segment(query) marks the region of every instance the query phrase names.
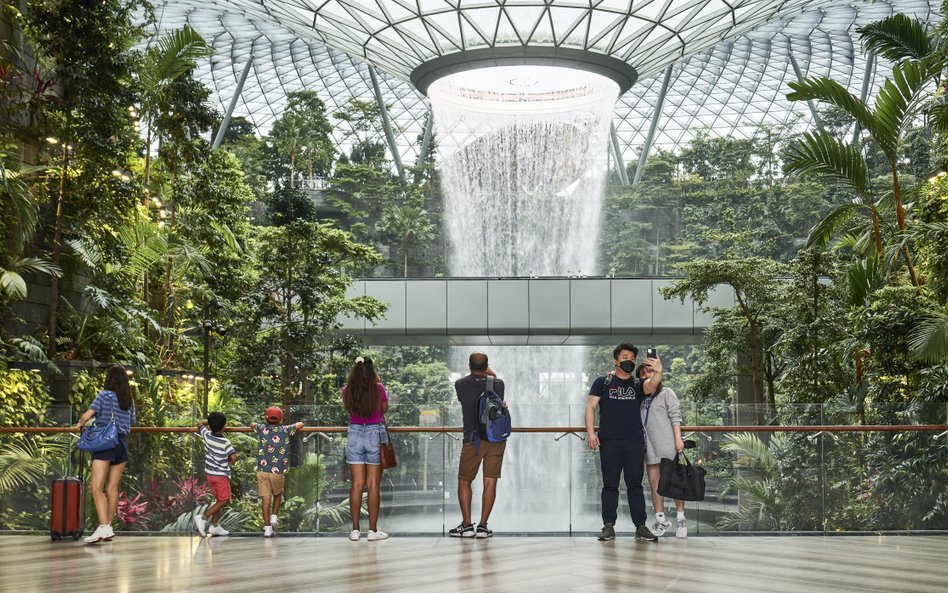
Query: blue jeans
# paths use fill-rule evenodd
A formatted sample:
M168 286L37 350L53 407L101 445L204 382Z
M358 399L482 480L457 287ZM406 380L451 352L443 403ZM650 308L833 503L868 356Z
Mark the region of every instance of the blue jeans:
M642 483L643 477L645 447L640 440L607 440L600 442L600 456L603 485L601 497L603 523L615 525L617 520L617 512L619 500L619 484L620 474L624 474L630 512L633 524L637 527L646 523L647 519Z
M379 465L380 461L379 443L388 440L384 427L379 423L365 425L361 424L350 423L347 434L346 459L348 464Z

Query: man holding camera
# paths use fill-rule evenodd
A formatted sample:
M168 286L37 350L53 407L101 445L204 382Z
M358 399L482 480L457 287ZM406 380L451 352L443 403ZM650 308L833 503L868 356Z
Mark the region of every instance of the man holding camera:
M641 380L634 376L635 364L638 348L631 344L621 342L613 351L615 372L596 378L589 391L585 412L587 444L592 451L599 447L603 485L601 497L603 525L598 541L614 541L619 497L619 478L624 474L632 521L636 527L635 538L657 542L657 537L646 525L647 518L642 483L644 466L645 440L640 411L640 406L646 395L653 393L662 380L662 367L660 359L651 351L644 364L654 371L648 379ZM599 433L595 429L596 409L599 409Z

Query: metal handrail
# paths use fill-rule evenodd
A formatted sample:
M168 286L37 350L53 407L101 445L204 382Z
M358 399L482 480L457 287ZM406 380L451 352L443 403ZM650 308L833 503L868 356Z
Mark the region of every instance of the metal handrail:
M727 426L684 426L680 427L682 433L699 432L836 432L938 432L948 430L948 425L822 425L776 426L743 425ZM448 433L461 433L463 428L455 426L389 426L389 432ZM512 432L529 433L585 433L585 426L543 426L539 427L513 427ZM64 427L0 427L0 433L59 433L78 432L78 428L74 426ZM178 427L150 427L134 426L131 430L136 433L192 433L198 429L192 426ZM306 426L299 431L305 433L343 433L348 430L346 426L318 427ZM252 432L251 428L244 426L227 426L226 432Z

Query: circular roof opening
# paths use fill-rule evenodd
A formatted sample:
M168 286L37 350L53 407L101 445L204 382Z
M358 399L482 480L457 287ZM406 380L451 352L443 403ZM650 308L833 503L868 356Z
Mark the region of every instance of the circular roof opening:
M464 71L444 76L433 82L428 88L429 97L435 105L471 112L490 113L497 115L512 114L536 115L577 111L598 106L604 100L614 103L619 95L620 88L613 80L595 73L571 68L550 66L501 66Z
M522 66L560 68L561 72L592 73L613 81L617 88L617 97L631 88L638 76L637 71L627 63L607 55L592 52L559 47L493 47L448 54L421 64L411 72L411 81L422 94L428 94L432 84L442 78L466 72L474 72L490 68ZM511 74L501 78L491 77L491 89L499 87L522 88L537 88L543 85L543 79L527 74Z

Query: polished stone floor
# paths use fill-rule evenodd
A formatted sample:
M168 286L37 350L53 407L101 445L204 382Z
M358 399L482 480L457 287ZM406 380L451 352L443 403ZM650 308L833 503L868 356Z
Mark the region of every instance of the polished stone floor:
M819 592L948 592L948 536L867 536L697 537L682 541L668 536L657 543L637 542L625 537L603 544L590 537L496 537L485 540L460 540L443 537L397 537L381 542L351 542L341 537L228 537L206 540L193 536L120 536L113 543L90 546L69 541L52 543L44 536L0 535L0 590L4 593L55 592L102 592L141 593L186 591L195 592L325 591L441 593L458 592L582 592L629 591L814 593Z

